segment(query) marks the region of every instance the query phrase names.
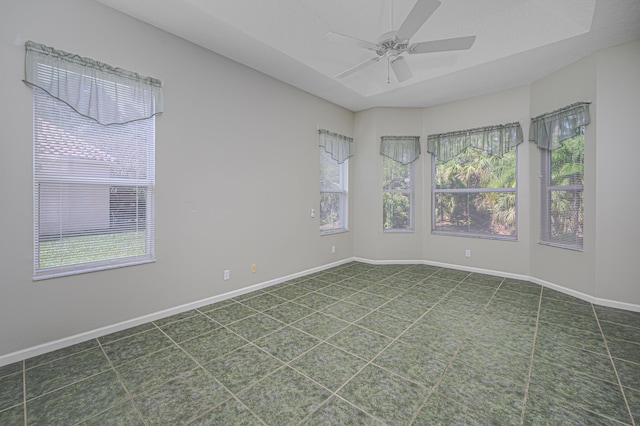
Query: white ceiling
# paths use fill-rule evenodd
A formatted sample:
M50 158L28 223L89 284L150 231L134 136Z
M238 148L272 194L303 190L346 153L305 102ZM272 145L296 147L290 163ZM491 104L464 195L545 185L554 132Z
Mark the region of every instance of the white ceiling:
M350 110L357 111L377 106L423 107L527 84L599 49L640 38L640 0L446 0L412 38L412 42L476 35L476 41L471 50L417 55L404 55L413 73L413 78L398 84L392 74L389 83L387 61L383 60L343 79L334 79L335 75L376 55L368 50L332 42L323 38L327 32L337 32L375 43L381 34L398 28L417 0L96 0L106 5Z

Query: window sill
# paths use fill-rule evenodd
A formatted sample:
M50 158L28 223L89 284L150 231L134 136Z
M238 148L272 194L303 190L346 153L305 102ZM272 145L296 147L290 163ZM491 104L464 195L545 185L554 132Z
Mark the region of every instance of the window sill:
M440 231L433 231L432 229L431 234L434 235L440 235L458 237L495 240L504 241L517 242L517 235L513 236L490 235L474 234L465 234L452 232Z
M88 265L84 265L84 267L68 268L62 269L62 268L49 271L42 271L38 274L33 276L32 281L38 281L55 278L81 274L119 268L132 266L151 263L156 263L155 257L154 259L146 259L107 265L96 265L92 266Z
M325 231L320 231L320 236L331 235L348 232L348 229L344 229L344 228L342 229L331 230Z
M583 247L572 246L570 245L565 245L557 243L543 241L539 241L538 244L546 246L552 247L569 250L573 251L582 252L584 251Z
M405 234L414 233L414 229L383 229L383 233L396 234Z

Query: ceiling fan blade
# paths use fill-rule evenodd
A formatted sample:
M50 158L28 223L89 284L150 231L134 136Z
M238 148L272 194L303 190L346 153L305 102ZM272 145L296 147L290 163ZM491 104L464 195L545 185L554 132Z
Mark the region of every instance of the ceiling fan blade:
M415 43L410 45L407 50L409 54L416 54L440 52L448 51L465 50L470 49L475 42L476 36L466 36L462 37Z
M437 0L418 0L397 31L395 36L397 40L402 41L410 39L436 10L441 4L441 2Z
M396 77L399 82L403 82L413 77L413 75L404 57L400 56L390 62L391 67Z
M376 56L376 57L369 59L350 68L335 76L334 78L338 79L343 78L352 74L373 64L378 62L381 58L380 56Z
M337 43L359 47L375 51L377 47L376 44L349 36L343 34L332 32L328 32L330 33L325 34L324 38L329 41Z

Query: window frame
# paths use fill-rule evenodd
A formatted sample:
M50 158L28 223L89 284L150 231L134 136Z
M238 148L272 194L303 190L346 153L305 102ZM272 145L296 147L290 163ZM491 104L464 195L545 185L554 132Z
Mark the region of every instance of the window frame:
M345 159L342 163L339 163L331 157L331 154L326 151L324 147L320 146L320 204L318 209L320 221L320 235L327 235L348 232L348 208L349 198L348 194L349 182L349 169L348 165L349 159ZM324 194L340 194L339 200L339 221L341 226L337 228L333 228L323 229L322 224L322 219L323 213L321 200ZM332 188L322 188L323 176L323 161L335 161L338 168L340 184L338 189Z
M408 167L409 189L405 190L389 189L385 188L384 179L383 180L382 190L383 202L383 233L411 233L415 232L415 177L415 169L414 165L415 161L407 164L403 164L387 156L382 156L383 160L383 178L387 162L394 162L398 163L402 166ZM385 228L385 210L384 195L388 193L393 194L408 194L409 202L409 228Z
M55 108L54 113L62 120L70 120L65 115L74 113L65 102L54 98L38 87L33 87L33 94L33 198L33 217L34 243L33 281L155 262L155 116L127 124L144 126L145 142L146 168L144 178L119 177L100 177L95 173L96 167L105 167L93 160L81 160L70 158L66 160L69 164L80 163L82 171L90 170L83 175L68 169L66 176L62 170L55 169L60 174L50 177L39 174L39 166L48 163L39 161L38 144L42 142L39 138L37 131L41 108ZM137 194L140 189L144 187L144 228L137 226L134 235L144 229L144 254L119 255L95 260L79 260L75 263L46 266L42 266L42 239L46 234L41 233L45 211L41 204L47 193L43 191L43 185L60 185L65 189L60 191L60 195L68 194L69 199L73 199L75 192L91 186L97 190L106 190L108 202L96 207L96 211L108 210L109 229L111 231L112 189L119 187L135 188ZM80 238L101 235L108 236L123 232L124 228L119 226L111 232L96 234L95 230L64 237L61 223L56 241L62 241L66 238ZM137 204L139 199L136 194L136 224L141 213ZM142 239L137 236L133 236L137 243L142 245ZM79 120L93 120L78 114ZM59 206L58 214L65 212ZM72 214L80 210L68 210ZM42 104L49 101L52 105Z
M518 210L518 165L519 159L518 150L519 144L512 149L515 157L515 168L514 172L515 180L515 186L512 188L464 188L436 189L436 170L438 161L433 153L431 156L431 217L431 233L434 235L441 235L461 237L497 240L504 241L518 241L518 223L519 217ZM436 229L436 194L443 194L441 193L458 194L499 193L514 193L515 198L514 205L515 212L514 231L514 235L486 234L440 230ZM477 149L473 147L468 147L467 149ZM455 156L454 158L448 161L455 161Z
M584 125L579 127L579 132L575 137L580 136L583 138L582 151L581 156L583 169L582 184L558 185L551 185L553 165L552 164L552 156L553 150L543 149L539 148L540 162L540 221L539 244L554 247L576 251L580 252L584 251L584 237L577 243L567 243L560 241L554 241L551 237L553 233L551 229L552 225L552 194L554 191L571 192L576 192L581 194L581 208L584 215L584 179L585 149L584 144L586 137L586 126Z

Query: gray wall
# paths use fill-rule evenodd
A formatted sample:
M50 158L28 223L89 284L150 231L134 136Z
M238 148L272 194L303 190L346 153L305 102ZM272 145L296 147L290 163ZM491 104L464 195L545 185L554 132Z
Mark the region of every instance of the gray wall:
M318 217L310 219L309 209L319 207L319 154L317 130L320 126L352 137L355 114L89 0L7 0L0 2L0 55L2 62L0 113L2 136L0 140L0 288L0 356L95 329L348 258L353 254L353 232L320 237ZM24 40L31 40L161 79L164 83L165 112L156 119L156 263L36 282L32 281L33 262L32 223L32 90L20 81L24 78ZM231 280L222 281L223 269L231 269ZM251 264L257 264L257 273L251 274Z
M639 172L640 150L640 138L637 127L640 120L640 40L596 53L596 88L598 123L596 131L596 215L595 296L640 305L640 269L638 265L640 238L640 227L638 223L640 208Z
M0 112L3 136L0 140L0 356L274 279L353 257L379 261L417 260L526 276L594 297L640 306L640 269L632 267L640 235L634 220L639 209L636 171L640 150L635 125L640 115L637 99L640 92L640 41L600 51L528 86L427 108L376 108L355 114L88 0L7 0L0 3L0 55L3 59ZM32 282L32 91L21 82L24 71L24 41L29 39L164 80L166 112L157 119L156 263L58 279ZM581 100L592 100L592 122L587 131L585 214L585 251L577 252L538 245L538 157L536 147L525 141L519 148L518 201L518 241L512 242L430 235L431 161L424 148L427 134L516 121L521 121L526 139L530 117ZM415 233L408 234L382 233L382 160L379 154L379 137L387 134L422 135L423 153L416 165ZM355 137L356 153L350 164L351 232L320 237L317 218L309 218L309 209L318 207L319 167L317 130L321 127ZM222 270L231 268L231 281L222 281ZM473 250L471 259L463 257L466 248ZM258 273L249 271L255 262Z

